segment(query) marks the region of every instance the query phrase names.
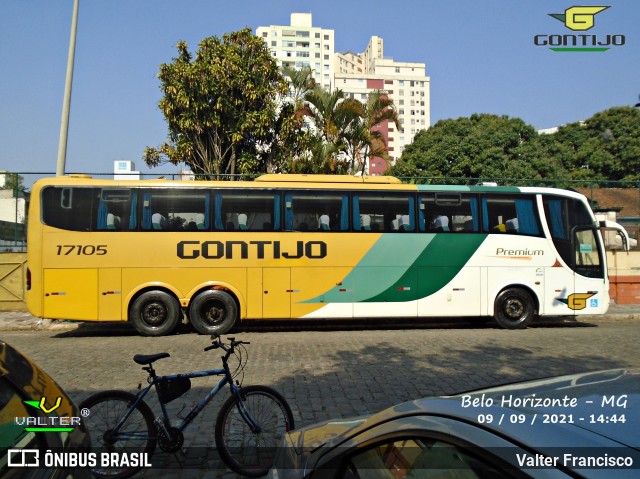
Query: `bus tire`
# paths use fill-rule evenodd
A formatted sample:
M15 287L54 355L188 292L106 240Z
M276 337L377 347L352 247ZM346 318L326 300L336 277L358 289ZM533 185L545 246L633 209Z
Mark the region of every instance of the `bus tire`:
M160 336L167 335L174 331L180 322L181 310L179 303L173 296L166 292L157 290L152 290L142 294L135 299L130 308L129 319L136 330L143 336Z
M525 329L533 319L535 315L535 304L533 299L527 291L521 288L508 288L501 292L497 297L495 301L494 316L499 326L505 329Z
M224 334L232 328L236 322L238 309L234 298L226 292L221 290L206 290L196 296L189 308L189 320L198 333L207 335L220 334Z

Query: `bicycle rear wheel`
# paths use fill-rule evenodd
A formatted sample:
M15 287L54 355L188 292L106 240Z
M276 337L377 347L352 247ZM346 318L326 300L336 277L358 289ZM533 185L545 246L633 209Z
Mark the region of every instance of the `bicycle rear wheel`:
M113 390L98 393L91 396L78 405L81 411L87 409L90 414L82 419L90 438L92 451L97 453L97 466L92 468L92 472L96 477L117 479L122 479L130 477L139 471L140 467L123 466L119 467L101 467L101 453L119 453L118 458L123 453L128 453L127 457L131 457L131 453L146 453L146 457L150 458L155 449L157 437L153 414L148 405L142 401L126 416L137 397L129 392Z
M215 434L216 446L222 459L233 471L247 476L254 477L265 475L272 466L277 448L280 444L286 432L292 430L294 426L293 416L290 407L287 402L277 391L265 386L249 386L241 388L241 401L235 394L223 404L216 419ZM257 429L251 425L246 421L253 421Z

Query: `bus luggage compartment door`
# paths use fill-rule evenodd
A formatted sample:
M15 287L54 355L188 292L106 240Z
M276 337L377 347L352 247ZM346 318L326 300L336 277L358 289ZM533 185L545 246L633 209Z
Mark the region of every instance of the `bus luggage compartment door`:
M122 320L121 303L122 298L121 289L122 285L120 268L103 268L99 270L98 308L99 310L99 321L118 321Z
M94 320L98 320L98 298L96 292L98 288L98 269L78 269L66 268L64 269L44 269L44 317L55 319Z
M291 317L291 291L290 268L263 268L263 282L262 286L263 298L263 318L282 319Z

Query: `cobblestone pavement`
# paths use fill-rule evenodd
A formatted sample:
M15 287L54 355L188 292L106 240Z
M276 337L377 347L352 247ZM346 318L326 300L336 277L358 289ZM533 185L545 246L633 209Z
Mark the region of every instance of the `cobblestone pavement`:
M252 343L247 347L249 358L244 374L244 384L266 384L280 391L292 405L297 428L327 419L372 413L399 402L425 396L447 394L508 382L609 368L640 367L640 328L637 322L622 319L614 321L548 324L521 331L500 330L490 324L486 326L460 325L455 328L433 325L427 328L391 329L379 325L377 329L357 330L316 329L303 331L254 331L238 333L237 337ZM202 352L210 342L207 337L188 332L168 337L152 338L140 337L127 326L86 324L74 330L2 331L0 337L36 361L78 402L93 392L109 389L133 390L147 376L130 358L136 353L170 352L171 356L156 363L157 373L165 374L218 367L220 352ZM171 470L175 463L169 456L162 477L235 477L214 458L203 457L212 445L215 416L221 400L216 399L185 433L185 456L180 456L184 470ZM188 394L170 404L173 414L203 396L213 380L193 380L193 388ZM150 404L155 411L157 404L152 398ZM151 470L145 477L155 477Z

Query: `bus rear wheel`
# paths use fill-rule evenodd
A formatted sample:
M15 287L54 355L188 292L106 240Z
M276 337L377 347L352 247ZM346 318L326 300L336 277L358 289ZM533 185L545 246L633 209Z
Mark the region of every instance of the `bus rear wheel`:
M219 290L207 290L197 295L195 299L193 300L189 309L189 319L194 328L201 334L224 334L232 328L235 323L237 316L237 306L233 297L225 291Z
M161 336L169 334L174 331L180 320L181 314L181 309L177 300L167 292L155 290L146 292L137 297L131 305L129 318L135 329L143 336Z
M535 315L535 304L530 294L522 288L508 288L500 293L496 298L494 312L494 316L500 327L507 329L525 329L533 319Z

